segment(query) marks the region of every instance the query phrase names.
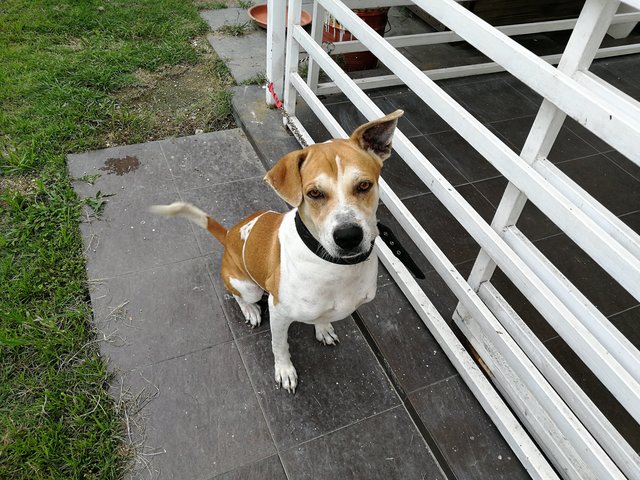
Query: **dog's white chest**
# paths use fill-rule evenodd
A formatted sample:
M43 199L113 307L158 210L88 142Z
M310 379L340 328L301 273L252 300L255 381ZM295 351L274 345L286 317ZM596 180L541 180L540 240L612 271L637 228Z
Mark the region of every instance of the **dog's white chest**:
M280 241L285 240L289 243L282 244L279 301L278 308L286 312L287 316L301 322L310 323L326 323L342 319L348 316L362 304L372 300L375 296L377 277L377 258L373 254L367 261L354 265L337 265L318 258L294 234L289 237L287 219L283 221L283 234Z

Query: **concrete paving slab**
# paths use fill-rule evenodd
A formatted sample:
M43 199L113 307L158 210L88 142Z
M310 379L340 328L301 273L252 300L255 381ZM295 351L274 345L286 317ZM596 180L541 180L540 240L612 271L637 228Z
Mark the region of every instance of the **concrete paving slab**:
M244 179L264 175L264 170L254 150L240 129L233 129L224 131L207 133L194 136L168 139L159 142L166 159L170 171L174 178L177 190L181 191Z
M109 198L101 217L88 223L81 223L80 228L84 242L87 261L87 275L90 280L104 279L173 263L202 256L189 222L181 218L171 222L166 219L148 213L150 205L171 203L178 198L177 192L160 192L137 197L128 197L120 198L116 196Z
M442 479L446 477L403 407L397 407L357 423L332 434L317 439L281 453L283 462L291 478L303 480L366 479L371 480L407 479Z
M212 31L216 31L225 25L241 25L249 22L251 30L256 30L247 12L247 9L230 7L228 8L209 10L204 10L200 12L200 16L206 21Z
M456 370L410 304L397 285L393 284L378 289L375 302L363 305L359 311L368 330L381 350L396 376L397 381L407 393L442 380L456 374Z
M149 143L117 147L78 154L72 154L68 156L68 169L75 190L82 198L93 197L99 192L106 194L116 194L118 198L134 198L153 192L175 191L173 180L159 142L149 142Z
M225 35L221 33L212 33L207 35L208 40L215 51L225 62L231 73L235 81L239 84L255 78L260 75L265 75L266 71L266 57L265 53L266 35L264 32L256 30L239 37Z
M157 392L155 396L144 408L140 414L144 418L145 430L145 445L158 454L147 457L148 468L140 468L137 473L138 478L205 480L276 453L271 437L235 343L231 341L198 352L157 363L134 372L126 378L134 393L144 389Z
M280 110L268 108L265 101L265 88L256 86L240 86L232 89L233 96L232 101L234 116L239 127L243 129L265 168L269 169L285 154L301 148L299 143L283 125L283 116Z
M349 318L333 324L341 343L336 346L326 346L316 341L313 326L295 323L289 328L289 344L293 363L298 373L298 387L295 394L289 394L283 390L274 389L273 372L273 357L271 351L271 337L269 332L244 337L236 340L270 427L276 445L279 450L289 448L334 431L400 404L400 400L354 321Z
M243 466L237 469L215 477L211 480L288 480L278 455L274 455L256 462L252 464Z
M484 480L489 479L513 480L530 478L499 432L489 419L460 377L456 375L410 395L411 401L433 438L437 439L440 449L457 478Z
M209 275L210 258L202 257L93 283L90 288L93 301L95 326L109 340L102 344L102 353L108 357L111 365L122 371L145 366L229 341L232 336Z

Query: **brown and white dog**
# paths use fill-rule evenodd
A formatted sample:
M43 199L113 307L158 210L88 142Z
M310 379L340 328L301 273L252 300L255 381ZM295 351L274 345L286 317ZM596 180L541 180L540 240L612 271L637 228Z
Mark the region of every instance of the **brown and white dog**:
M269 295L269 307L276 382L290 392L296 392L297 374L291 361L287 338L289 325L295 321L314 324L316 339L326 344L334 344L339 341L330 323L347 317L358 307L374 298L377 284L377 259L370 255L378 233L376 215L379 200L378 182L383 162L391 154L391 143L398 119L404 111L397 111L361 126L347 139L335 139L286 154L266 175L265 179L284 200L294 208L285 214L265 211L255 213L228 230L196 207L183 202L151 207L152 212L167 216L182 216L205 228L224 246L221 273L225 286L237 301L247 322L254 327L260 323L261 315L257 303L266 291Z

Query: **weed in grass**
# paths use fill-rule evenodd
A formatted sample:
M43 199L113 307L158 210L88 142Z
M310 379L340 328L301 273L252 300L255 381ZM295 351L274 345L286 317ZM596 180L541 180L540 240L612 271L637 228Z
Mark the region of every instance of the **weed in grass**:
M240 84L245 85L264 85L267 83L267 79L266 74L261 72L254 76L248 79L245 80Z
M253 1L242 0L238 0L238 7L243 9L247 9L254 5Z
M247 21L242 23L232 24L226 24L218 28L217 32L229 36L234 36L236 37L245 35L254 29L251 22Z

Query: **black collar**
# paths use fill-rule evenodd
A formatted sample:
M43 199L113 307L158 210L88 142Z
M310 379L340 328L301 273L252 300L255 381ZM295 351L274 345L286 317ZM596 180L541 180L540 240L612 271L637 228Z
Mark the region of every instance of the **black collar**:
M298 211L296 212L295 221L296 229L303 242L309 249L313 253L320 258L331 263L342 265L353 265L367 261L373 250L374 244L372 243L371 248L366 252L352 257L344 258L332 256L315 238L308 229L302 220Z

